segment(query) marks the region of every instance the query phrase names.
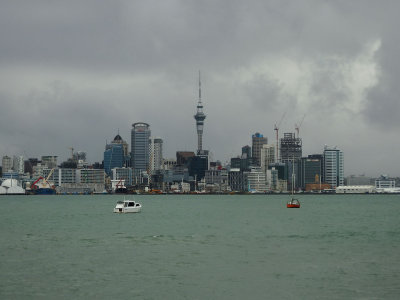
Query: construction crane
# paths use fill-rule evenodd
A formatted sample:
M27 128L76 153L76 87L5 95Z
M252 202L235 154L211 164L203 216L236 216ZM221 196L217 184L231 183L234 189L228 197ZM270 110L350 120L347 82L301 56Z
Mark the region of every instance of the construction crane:
M285 111L281 118L279 122L278 123L277 125L275 122L274 129L276 132L276 161L280 160L279 159L279 128L281 123L283 119L286 114L286 112Z
M299 131L302 124L306 115L304 114L300 122L295 124L295 129L297 133L297 137L299 137Z

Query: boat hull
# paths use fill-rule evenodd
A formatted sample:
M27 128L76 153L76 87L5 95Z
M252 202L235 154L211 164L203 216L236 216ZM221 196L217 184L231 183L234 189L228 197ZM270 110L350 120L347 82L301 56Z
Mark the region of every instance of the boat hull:
M300 208L300 204L293 204L287 203L287 208Z
M128 208L114 208L114 213L139 213L141 210L141 205L140 207Z
M35 195L52 195L56 194L56 193L55 189L47 188L37 188L39 189L34 189L33 192Z

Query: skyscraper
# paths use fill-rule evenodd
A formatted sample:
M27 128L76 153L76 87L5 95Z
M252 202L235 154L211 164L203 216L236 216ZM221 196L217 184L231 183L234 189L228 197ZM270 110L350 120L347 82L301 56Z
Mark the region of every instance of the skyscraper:
M248 145L244 146L242 148L242 158L251 158L252 156L251 147Z
M3 173L7 172L13 169L13 159L10 157L6 155L7 156L3 156L2 161L2 169Z
M257 166L260 166L261 160L261 149L264 144L268 144L268 140L267 137L263 137L263 135L257 132L253 135L252 136L252 152L253 164Z
M323 155L319 154L315 154L313 155L308 155L308 157L302 157L299 163L298 175L298 179L296 183L298 187L300 187L305 190L307 184L316 184L323 183L323 167L322 169L323 161Z
M202 139L204 123L204 118L205 120L206 116L203 112L203 107L201 99L201 85L200 70L199 73L199 97L197 107L197 112L195 116L194 114L194 117L196 121L196 126L197 130L198 140L197 154L201 154L203 149L202 148Z
M132 125L131 136L131 162L132 166L135 170L136 175L137 174L142 171L147 171L149 164L149 139L151 135L150 126L149 124L142 122L137 122Z
M335 147L331 147L325 146L323 156L324 180L326 183L331 185L331 188L335 188L338 186L344 185L344 165L343 152Z
M48 166L46 167L50 169L57 168L57 156L52 155L48 155L46 156L42 156L41 158L42 164Z
M264 173L267 170L269 165L275 163L275 145L271 144L263 144L260 153L260 163L261 169Z
M14 171L20 173L18 174L23 174L24 172L24 157L22 156L14 156L13 161L13 169Z
M296 138L294 133L284 133L284 137L280 139L280 161L284 163L295 161L296 161L302 157L302 139L300 138Z
M157 137L150 137L150 170L154 171L155 170L160 170L162 166L163 155L162 152L163 141L161 138Z
M119 168L123 167L125 162L125 158L127 154L127 147L128 147L127 143L123 140L119 134L117 134L112 142L106 145L104 153L104 169L106 173L110 176L111 174L111 170L114 168Z

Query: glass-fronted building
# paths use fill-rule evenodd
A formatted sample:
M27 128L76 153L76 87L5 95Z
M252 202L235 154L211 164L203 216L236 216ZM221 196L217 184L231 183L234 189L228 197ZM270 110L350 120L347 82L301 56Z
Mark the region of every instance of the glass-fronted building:
M135 174L140 174L139 173L148 169L149 165L149 139L151 135L150 126L149 124L141 122L132 124L131 137L131 164L134 169Z
M114 168L118 168L127 167L131 163L127 163L128 157L128 144L123 140L119 134L117 134L114 139L111 143L106 145L104 156L104 169L107 175L111 176L111 170Z
M253 135L252 136L252 145L251 150L252 148L252 154L253 164L257 166L260 166L261 160L261 149L264 144L268 144L268 139L258 132Z
M189 175L196 179L196 181L198 181L202 180L205 176L205 171L208 170L208 166L209 162L208 159L208 155L197 155L193 157L192 157L189 164Z
M325 146L324 149L323 159L324 171L324 177L323 175L324 182L330 185L332 189L337 188L335 187L344 185L344 163L343 152L335 147L331 147Z
M111 174L111 170L114 168L120 168L124 166L124 160L125 162L124 156L123 145L121 144L116 144L112 143L106 145L106 149L104 153L104 170L109 177Z
M299 179L298 186L304 190L305 190L307 184L319 183L323 183L322 172L322 165L323 155L319 154L320 155L314 154L316 155L310 155L306 157L301 158L299 166L299 173L298 177Z

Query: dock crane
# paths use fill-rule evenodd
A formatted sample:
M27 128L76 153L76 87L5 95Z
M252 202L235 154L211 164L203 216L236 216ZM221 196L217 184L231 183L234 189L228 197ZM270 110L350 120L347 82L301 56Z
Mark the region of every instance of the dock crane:
M276 132L276 161L280 160L279 159L279 128L281 123L283 119L286 114L286 112L285 111L281 118L279 122L278 123L277 125L275 122L274 129Z
M47 177L48 178L43 178L45 177L41 176L35 181L31 184L31 189L36 189L38 188L37 184L41 181L41 187L50 188L54 188L54 184L53 186L49 181L49 180L55 169L53 168L52 168Z

